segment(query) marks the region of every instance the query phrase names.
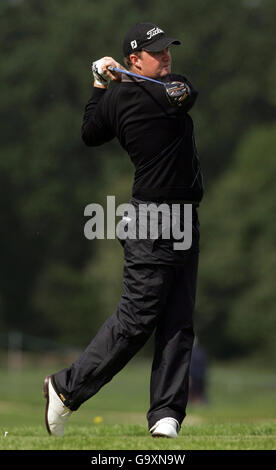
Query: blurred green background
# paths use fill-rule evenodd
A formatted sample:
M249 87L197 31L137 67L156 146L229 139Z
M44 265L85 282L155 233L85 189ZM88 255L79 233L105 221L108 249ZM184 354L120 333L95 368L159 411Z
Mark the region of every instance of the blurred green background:
M199 98L191 114L194 120L196 138L205 180L205 196L199 210L201 225L201 249L195 322L197 336L210 362L228 363L239 360L248 360L259 367L275 369L276 297L275 281L276 263L275 249L276 233L276 76L275 31L276 2L272 0L201 0L168 2L164 0L110 0L103 3L89 0L2 0L0 7L1 71L1 110L0 185L1 189L0 276L0 345L2 366L16 367L24 362L23 353L57 353L85 347L105 319L114 312L121 293L123 254L118 240L87 240L83 235L85 205L94 202L106 205L106 195L116 195L116 205L130 200L133 170L128 156L115 140L99 148L86 148L79 136L83 112L92 90L91 62L105 56L112 56L122 63L121 43L125 33L134 22L153 21L170 35L182 40L182 46L173 48L174 72L185 74L199 91ZM141 354L150 357L152 344L150 340ZM275 390L275 382L269 381L269 390Z

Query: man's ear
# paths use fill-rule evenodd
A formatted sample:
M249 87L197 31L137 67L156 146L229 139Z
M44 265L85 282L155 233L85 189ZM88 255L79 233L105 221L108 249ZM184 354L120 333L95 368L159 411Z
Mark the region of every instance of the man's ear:
M133 66L138 69L141 69L140 62L140 58L138 54L132 53L131 55L130 53L129 59L132 65Z

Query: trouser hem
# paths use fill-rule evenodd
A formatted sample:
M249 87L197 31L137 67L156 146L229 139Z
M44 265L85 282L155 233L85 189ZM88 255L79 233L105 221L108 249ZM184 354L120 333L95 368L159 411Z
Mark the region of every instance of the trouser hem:
M78 406L74 406L71 399L70 401L68 398L68 396L67 392L62 389L57 383L56 378L55 380L55 375L51 375L51 382L54 389L57 394L61 399L62 400L64 405L72 411L76 411L80 405Z
M178 422L180 427L179 430L186 415L186 412L184 415L176 412L172 410L169 408L165 408L163 409L158 411L151 415L151 416L148 421L148 429L150 430L156 423L158 421L163 418L167 418L170 417L176 419Z

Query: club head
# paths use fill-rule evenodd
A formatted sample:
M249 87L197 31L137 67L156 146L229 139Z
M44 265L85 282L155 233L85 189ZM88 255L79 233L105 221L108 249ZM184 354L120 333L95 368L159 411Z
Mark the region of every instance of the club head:
M183 103L189 92L187 84L183 82L178 81L174 81L174 82L165 83L165 88L168 99L170 103L174 106L182 106Z

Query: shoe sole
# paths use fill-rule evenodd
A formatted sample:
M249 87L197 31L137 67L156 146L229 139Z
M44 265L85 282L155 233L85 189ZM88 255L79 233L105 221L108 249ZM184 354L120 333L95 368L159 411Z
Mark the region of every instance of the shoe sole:
M46 376L44 381L43 390L44 398L46 399L45 416L45 423L48 434L51 435L51 433L48 421L48 417L49 399L49 386L50 376Z

